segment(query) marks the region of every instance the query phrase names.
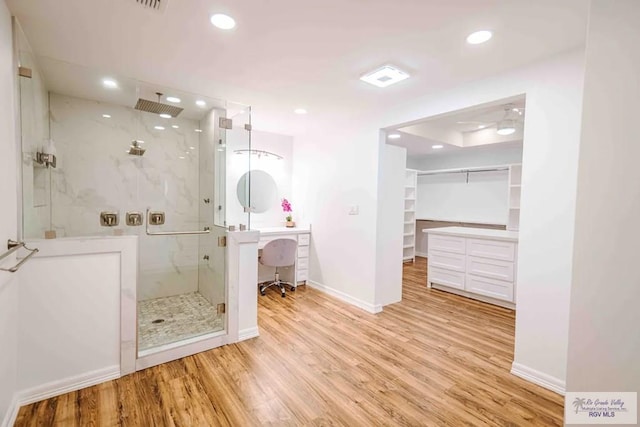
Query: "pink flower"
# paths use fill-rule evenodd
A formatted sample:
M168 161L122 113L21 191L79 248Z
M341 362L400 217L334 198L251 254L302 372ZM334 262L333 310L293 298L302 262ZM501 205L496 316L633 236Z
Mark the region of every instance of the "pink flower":
M284 213L285 212L292 212L291 204L290 203L286 198L283 198L281 204Z

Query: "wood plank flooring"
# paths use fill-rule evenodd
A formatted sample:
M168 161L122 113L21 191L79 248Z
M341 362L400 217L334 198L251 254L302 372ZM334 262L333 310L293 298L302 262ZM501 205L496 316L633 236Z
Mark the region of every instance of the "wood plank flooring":
M308 287L301 287L283 299L274 291L259 299L259 338L205 352L92 387L20 408L16 426L296 426L302 425L329 426L407 425L411 426L562 425L563 400L560 396L511 375L509 371L513 355L514 311L426 288L426 259L418 258L415 264L405 264L403 302L387 307L378 315L369 314Z

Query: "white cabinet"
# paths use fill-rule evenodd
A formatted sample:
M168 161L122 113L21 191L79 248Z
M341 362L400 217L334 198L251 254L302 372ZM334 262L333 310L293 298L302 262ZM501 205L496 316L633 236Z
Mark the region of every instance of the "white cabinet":
M302 282L306 282L308 280L309 254L310 234L298 234L297 238L298 242L297 255L297 261L295 267L295 273L296 277L295 281L297 285Z
M510 231L478 229L455 227L444 227L446 228L424 230L428 233L428 286L510 308L515 308L517 257L517 234Z
M415 170L407 169L405 178L404 211L403 244L403 261L415 261L416 222L417 183L417 171Z

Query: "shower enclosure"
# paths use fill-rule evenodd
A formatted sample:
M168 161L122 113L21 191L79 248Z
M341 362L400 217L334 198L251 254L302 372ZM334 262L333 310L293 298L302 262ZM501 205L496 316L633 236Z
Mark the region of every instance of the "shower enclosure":
M22 213L23 239L136 235L138 242L137 320L138 358L224 333L227 328L225 250L227 195L226 165L235 150L250 148L250 107L124 78L108 76L101 72L45 58L34 58L25 39L18 38L20 64L26 75L20 77ZM248 212L233 218L243 224L249 224ZM246 155L246 171L250 160Z

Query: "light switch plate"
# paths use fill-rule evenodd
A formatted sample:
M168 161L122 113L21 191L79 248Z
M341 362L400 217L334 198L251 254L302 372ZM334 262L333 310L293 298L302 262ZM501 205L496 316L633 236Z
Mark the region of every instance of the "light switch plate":
M359 215L359 206L357 205L352 205L349 207L349 211L348 214L351 215Z

